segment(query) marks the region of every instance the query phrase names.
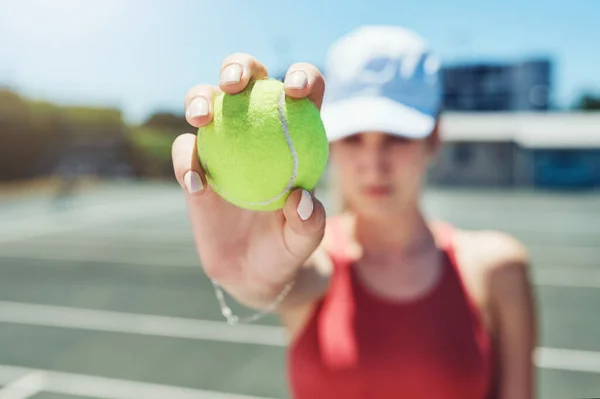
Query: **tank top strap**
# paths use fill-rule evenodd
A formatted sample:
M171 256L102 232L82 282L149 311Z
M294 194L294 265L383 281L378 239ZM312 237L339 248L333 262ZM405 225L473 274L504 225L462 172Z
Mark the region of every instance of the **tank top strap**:
M428 223L440 248L447 250L452 250L453 246L453 241L455 229L451 224L445 221L439 220L435 220Z
M473 319L479 334L480 343L489 348L490 343L483 316L467 286L465 281L464 270L460 266L456 250L456 228L449 223L441 221L437 221L434 223L441 249L445 251L447 259L455 279L466 300L468 306L473 316Z
M430 227L433 232L439 248L444 251L447 260L453 271L453 273L460 281L461 286L463 285L461 268L460 270L456 253L455 242L456 229L453 225L445 221L437 220L430 223Z
M326 231L328 241L327 251L332 261L334 270L328 294L324 299L322 304L321 315L328 315L317 323L318 334L322 351L322 361L330 368L339 370L356 364L358 357L358 348L353 325L356 309L351 274L351 267L352 261L348 255L348 242L345 229L343 215L328 218Z
M333 262L336 269L341 268L347 268L351 265L351 260L348 254L349 244L344 224L346 221L343 215L337 215L329 218L327 221L326 233L327 243L327 251Z

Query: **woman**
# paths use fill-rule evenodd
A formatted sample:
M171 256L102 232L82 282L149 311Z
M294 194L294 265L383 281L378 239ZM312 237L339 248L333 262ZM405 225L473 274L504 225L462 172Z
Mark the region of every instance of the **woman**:
M464 231L442 223L427 222L419 206L421 187L428 165L439 147L438 117L441 97L437 75L438 65L420 36L399 27L364 27L344 36L331 48L328 66L328 89L322 114L331 143L331 165L344 211L327 219L322 203L311 193L298 189L291 194L283 210L276 212L254 212L240 209L224 201L209 188L197 158L194 134L180 135L172 145L175 175L184 189L196 244L205 271L215 284L225 316L232 322L239 322L224 303L221 287L241 303L258 311L248 322L273 309L290 333L289 376L292 397L299 399L338 398L485 398L522 399L534 397L532 354L535 344L534 308L528 275L526 250L516 239L495 231ZM221 91L235 95L252 79L267 78L266 67L248 54L231 54L222 63L219 87L200 85L190 90L185 101L187 121L196 128L211 122L213 94ZM325 87L324 78L312 64L292 64L285 77L285 94L296 98L307 97L321 110Z

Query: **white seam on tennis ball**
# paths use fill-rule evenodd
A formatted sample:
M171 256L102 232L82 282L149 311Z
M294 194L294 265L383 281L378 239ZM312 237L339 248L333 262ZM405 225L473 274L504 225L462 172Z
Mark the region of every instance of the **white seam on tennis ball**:
M254 202L240 200L231 196L221 189L217 183L213 180L213 184L218 191L231 200L249 206L256 206L267 205L279 199L291 190L298 173L298 159L295 147L294 146L293 141L289 133L289 127L286 119L285 110L285 92L282 90L278 103L278 113L281 125L281 127L293 160L293 171L289 181L283 190L279 194L272 198L264 201ZM206 173L209 174L209 170L204 155L204 147L202 144L201 149L201 156Z

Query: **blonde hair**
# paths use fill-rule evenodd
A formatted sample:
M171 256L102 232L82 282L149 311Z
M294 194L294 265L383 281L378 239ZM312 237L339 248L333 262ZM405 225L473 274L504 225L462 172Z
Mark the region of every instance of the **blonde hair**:
M326 172L325 185L330 205L330 213L334 215L348 212L350 208L348 201L343 195L343 191L340 186L339 179L335 178L333 169L330 162L327 166Z

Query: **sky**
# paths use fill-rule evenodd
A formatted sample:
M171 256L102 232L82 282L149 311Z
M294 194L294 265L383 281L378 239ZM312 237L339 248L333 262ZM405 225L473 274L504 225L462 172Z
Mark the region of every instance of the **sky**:
M217 84L220 64L227 54L235 52L250 53L266 65L271 74L281 76L292 62L307 61L322 68L331 42L362 24L393 24L412 29L424 36L443 63L470 61L517 61L534 57L550 57L554 63L553 78L553 101L560 107L570 106L583 90L600 91L599 47L597 40L600 36L600 0L511 0L493 1L471 0L278 0L0 0L0 82L28 97L65 104L120 107L129 122L140 122L156 111L183 113L183 99L188 89L199 83Z

